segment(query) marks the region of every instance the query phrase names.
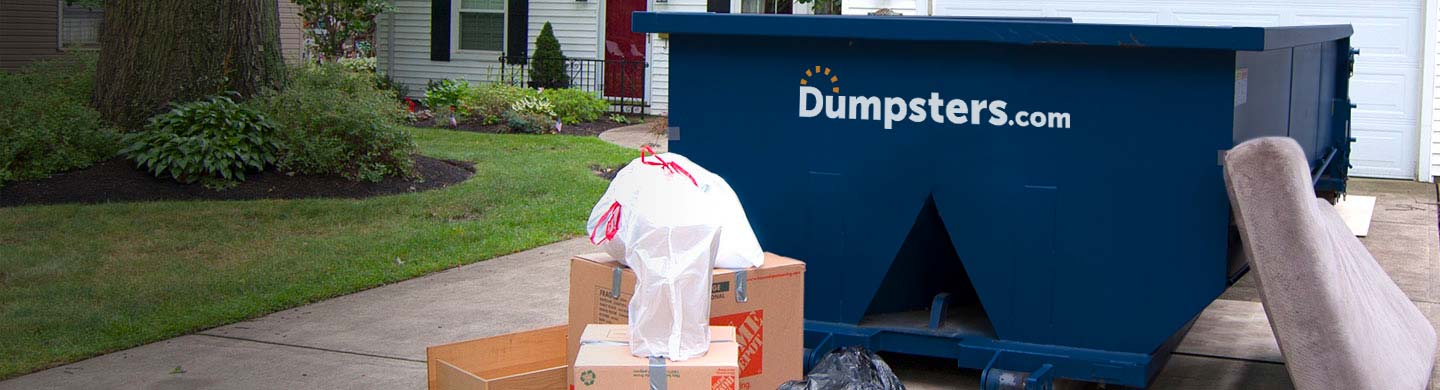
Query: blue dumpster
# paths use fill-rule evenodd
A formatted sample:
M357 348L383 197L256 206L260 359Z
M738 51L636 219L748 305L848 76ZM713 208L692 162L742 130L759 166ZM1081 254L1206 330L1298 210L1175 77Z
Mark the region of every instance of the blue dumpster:
M1051 20L637 13L632 24L637 32L660 33L669 55L670 147L725 177L739 194L763 248L808 261L805 296L806 340L811 362L837 346L862 345L876 350L954 358L961 367L978 368L992 387L1001 373L1039 385L1056 377L1137 387L1147 387L1199 313L1247 268L1235 239L1220 165L1224 151L1249 138L1279 135L1297 139L1312 162L1317 193L1344 192L1348 172L1350 104L1347 89L1352 59L1349 25L1262 28L1100 25Z

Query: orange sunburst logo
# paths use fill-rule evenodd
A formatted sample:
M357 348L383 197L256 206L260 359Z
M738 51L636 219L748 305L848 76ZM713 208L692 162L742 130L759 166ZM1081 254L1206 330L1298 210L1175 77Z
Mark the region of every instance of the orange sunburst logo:
M834 93L839 93L840 89L836 84L838 81L838 76L832 73L830 68L817 65L812 68L805 69L805 76L800 81L800 85L805 86L812 86L819 88L817 84L824 82L831 86L830 90Z

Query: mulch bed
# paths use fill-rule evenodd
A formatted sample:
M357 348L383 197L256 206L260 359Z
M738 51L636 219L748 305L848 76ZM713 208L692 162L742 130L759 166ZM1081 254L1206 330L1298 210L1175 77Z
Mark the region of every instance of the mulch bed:
M234 200L324 198L360 198L422 191L440 188L464 181L474 174L474 165L468 162L438 159L415 155L415 167L421 178L416 180L388 177L379 182L355 182L337 175L291 175L270 171L247 175L247 180L234 187L220 191L209 189L199 184L182 184L173 180L161 179L135 167L129 160L118 158L103 162L86 169L58 174L46 179L5 184L0 190L0 207L45 204L125 202L175 200Z
M413 122L411 126L437 128L484 133L502 134L507 133L515 133L503 124L485 125L477 121L461 121L453 128L449 125L448 118L436 117L421 121ZM640 120L633 120L628 123L619 123L606 118L602 118L597 121L563 125L561 129L557 134L580 136L596 136L601 133L608 130L629 125L640 124ZM651 123L653 116L645 116L646 123ZM628 116L633 119L638 116Z

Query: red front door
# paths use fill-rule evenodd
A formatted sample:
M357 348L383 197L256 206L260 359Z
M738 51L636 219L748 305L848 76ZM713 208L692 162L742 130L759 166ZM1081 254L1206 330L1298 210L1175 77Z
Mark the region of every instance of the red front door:
M631 30L631 12L646 11L647 0L606 0L604 90L606 96L636 98L644 98L646 41L644 34L636 33Z

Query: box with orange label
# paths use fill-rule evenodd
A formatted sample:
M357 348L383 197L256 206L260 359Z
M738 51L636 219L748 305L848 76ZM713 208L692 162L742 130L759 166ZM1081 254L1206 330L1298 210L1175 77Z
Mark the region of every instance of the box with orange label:
M713 275L711 301L711 325L735 326L739 345L739 390L770 390L787 381L803 379L803 300L805 263L766 252L765 265L749 269L716 269ZM587 324L628 324L628 304L636 282L635 273L603 253L577 256L571 262L569 310L569 340L578 340ZM568 353L569 362L575 362L579 343L571 342Z
M710 350L703 356L680 361L673 361L662 358L636 357L630 354L628 329L627 325L609 325L593 324L586 327L577 343L579 347L571 380L575 390L685 389L737 390L738 359L739 347L735 340L735 327L713 325L710 329Z

